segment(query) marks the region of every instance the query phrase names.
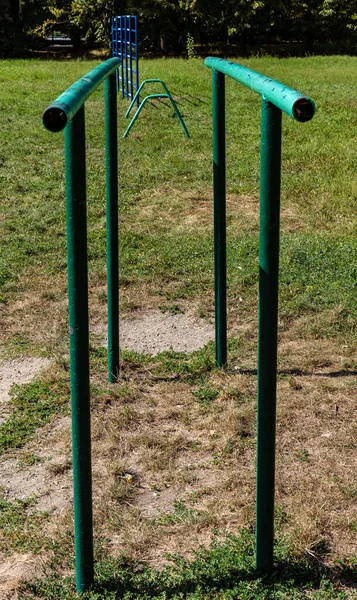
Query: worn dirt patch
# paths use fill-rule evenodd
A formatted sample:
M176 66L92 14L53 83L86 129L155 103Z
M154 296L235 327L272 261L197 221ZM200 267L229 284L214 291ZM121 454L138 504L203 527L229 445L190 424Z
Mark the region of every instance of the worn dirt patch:
M28 580L38 575L39 575L40 569L38 562L32 554L18 554L14 553L10 558L6 558L0 555L0 594L1 600L17 600L18 596L17 591L20 581L24 579Z
M172 350L180 352L192 352L201 348L215 338L214 325L188 314L171 314L153 310L143 313L139 312L132 318L121 318L119 327L121 348L146 354L155 355L161 352ZM102 325L97 325L95 331L102 343L106 343L106 332Z
M151 190L147 197L138 198L139 223L145 225L155 223L155 227L164 230L168 228L172 231L173 227L181 231L190 231L200 229L211 229L213 222L213 190L184 191L165 187L155 190ZM227 219L227 227L233 231L245 231L250 232L259 230L259 198L252 196L242 196L228 192L226 199ZM283 231L293 232L306 228L306 220L299 207L282 202L281 213L281 225ZM162 201L164 195L167 199L164 217ZM138 218L135 214L135 227L138 228Z
M72 473L70 452L71 446L71 417L65 417L48 425L41 435L35 437L26 447L23 451L18 451L17 456L3 457L0 461L0 486L6 499L11 502L17 499L24 499L32 496L37 500L36 509L42 511L61 511L68 506L72 496ZM36 463L32 465L24 463L28 454L36 457Z
M23 357L4 361L0 365L0 402L2 403L9 400L9 392L13 383L22 384L30 382L39 372L50 364L50 360L46 358L32 358Z
M35 377L44 369L49 366L50 360L46 358L34 358L22 357L20 358L6 360L0 363L0 424L6 420L9 416L9 411L6 405L10 398L9 392L13 384L24 384L29 382Z

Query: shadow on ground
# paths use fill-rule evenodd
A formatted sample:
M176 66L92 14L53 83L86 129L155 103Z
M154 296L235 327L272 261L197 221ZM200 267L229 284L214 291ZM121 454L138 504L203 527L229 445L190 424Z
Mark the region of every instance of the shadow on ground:
M259 600L295 599L340 600L356 597L357 567L356 557L351 558L349 562L332 566L326 566L322 548L320 555L307 555L296 560L292 557L286 540L281 539L277 541L275 549L276 562L274 572L271 576L262 576L256 573L254 566L254 530L243 529L238 537L230 535L223 541L218 539L212 543L209 549L200 549L190 561L179 556L170 556L171 564L160 571L123 558L105 560L102 556L96 565L96 581L92 590L86 593L83 597L89 600L116 600L120 598L127 600L172 599L190 598L196 600L216 599ZM19 598L53 598L71 600L75 598L73 580L62 580L58 571L46 579L27 586L29 594Z

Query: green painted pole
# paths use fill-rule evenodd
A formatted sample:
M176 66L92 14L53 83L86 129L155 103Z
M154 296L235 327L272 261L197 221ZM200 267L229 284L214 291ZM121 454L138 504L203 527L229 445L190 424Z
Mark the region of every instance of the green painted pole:
M63 130L68 122L72 119L87 99L92 93L105 79L109 75L115 72L121 63L120 58L111 58L98 66L77 81L60 95L50 106L46 108L42 116L43 124L49 131L56 132Z
M88 303L86 208L85 130L84 105L67 125L65 132L66 194L67 228L68 280L69 312L70 356L72 419L72 438L74 493L74 524L76 567L76 586L78 594L84 591L93 583L93 543L92 518L91 446L90 423L89 362Z
M108 380L113 383L118 380L119 366L119 269L118 246L118 181L117 118L117 104L116 73L112 73L105 81L105 127L106 149L106 181L107 247L108 315Z
M257 441L256 552L256 567L258 571L266 573L271 572L273 567L275 452L276 408L277 335L278 301L279 237L280 193L281 147L281 125L282 115L281 110L263 97L262 102L260 191L260 237L258 343L258 394Z
M213 163L214 209L214 253L215 275L215 328L216 350L216 363L218 367L225 367L227 360L227 327L226 274L226 170L225 147L225 76L221 73L212 68L212 107Z
M309 121L313 118L315 111L315 106L312 100L293 89L288 87L284 84L236 63L223 59L212 57L207 57L203 63L208 67L214 69L230 77L256 92L292 117L298 121L303 122Z

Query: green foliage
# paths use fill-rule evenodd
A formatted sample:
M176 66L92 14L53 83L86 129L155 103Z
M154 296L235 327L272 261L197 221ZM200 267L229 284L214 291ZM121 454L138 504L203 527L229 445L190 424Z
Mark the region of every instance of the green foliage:
M15 49L15 34L16 30L14 17L13 12L13 8L12 3L8 0L0 0L0 58L7 56L12 55Z
M210 387L206 386L202 386L197 390L192 391L193 396L194 395L198 402L204 406L210 406L212 402L216 399L219 394L219 391Z
M195 51L194 40L193 36L189 33L188 32L186 40L186 44L187 56L188 60L191 60L195 58Z
M9 403L9 409L12 411L10 417L0 425L0 454L10 448L21 448L36 430L39 427L50 421L54 414L67 412L68 408L68 398L63 390L56 390L54 385L49 384L39 381L35 381L21 386L13 385L11 392L12 397Z
M278 560L274 575L270 577L259 577L254 568L254 531L244 529L238 536L230 535L223 540L218 538L212 542L210 548L197 550L192 561L177 555L169 556L172 564L160 570L150 568L142 564L128 561L123 557L116 559L103 558L97 562L95 582L93 589L83 594L83 600L162 600L287 600L344 600L356 598L355 592L347 592L338 583L338 576L346 577L345 582L356 574L354 570L342 567L330 574L324 565L312 564L303 559L297 560L292 557L289 547L284 539L277 542L276 549ZM68 578L62 579L57 572L45 580L36 582L27 586L28 592L23 595L22 600L32 600L36 598L63 600L76 600L73 579ZM176 518L192 518L192 513L181 503L177 502L175 508Z
M4 499L0 499L0 551L7 553L15 551L20 552L26 552L30 551L34 553L39 552L47 541L41 530L48 517L48 513L40 513L34 509L36 503L29 498L25 500L17 500L10 502Z
M111 38L111 19L113 15L118 14L118 9L120 12L120 3L114 0L73 0L71 3L70 19L71 23L79 28L83 33L87 39L93 39L102 43L108 44Z
M78 44L81 37L110 46L111 33L111 15L134 14L140 18L140 50L171 51L186 53L189 59L195 56L193 40L201 44L227 42L238 44L241 52L247 52L249 48L266 44L285 42L301 44L303 52L313 52L317 43L329 44L338 42L341 48L352 48L356 44L357 0L315 0L311 2L272 0L198 0L192 2L187 0L75 0L23 0L23 16L24 30L46 36L53 27L70 35L73 42ZM1 0L7 5L7 0Z

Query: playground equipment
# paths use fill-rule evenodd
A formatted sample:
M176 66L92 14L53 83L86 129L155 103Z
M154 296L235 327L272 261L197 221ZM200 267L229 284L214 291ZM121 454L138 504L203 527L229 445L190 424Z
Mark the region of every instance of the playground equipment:
M97 67L70 87L43 112L43 122L46 128L55 133L65 128L65 152L68 277L71 392L72 422L72 452L73 456L76 581L77 592L83 592L93 581L93 546L91 460L89 373L88 292L86 210L85 120L84 103L101 82L105 81L106 186L107 234L108 321L108 377L111 382L116 381L119 367L119 309L118 254L118 190L117 147L117 102L116 73L120 63L119 58L112 58Z
M128 117L135 102L137 106L137 110L122 138L127 137L132 127L139 116L147 101L151 99L166 98L170 101L178 118L185 135L189 137L188 131L176 103L164 82L160 79L146 79L139 87L139 57L138 34L138 17L132 15L112 16L112 56L120 59L121 63L117 78L117 86L123 98L131 98L132 101L124 117ZM163 86L165 93L149 94L140 104L140 92L147 83L159 83ZM133 62L135 66L133 69Z
M119 366L118 214L117 103L116 79L120 58L112 58L97 67L70 87L43 112L43 123L48 130L55 132L65 129L65 149L68 273L72 434L76 571L76 586L79 593L85 591L93 581L93 548L89 379L88 299L86 211L85 129L84 103L101 82L105 81L106 190L107 210L108 330L108 377L110 382L116 382ZM213 97L213 138L216 329L216 360L218 366L225 366L227 358L226 337L226 261L225 191L226 185L225 160L225 74L251 88L262 96L261 179L260 258L258 365L257 513L257 531L256 564L258 571L269 572L273 562L275 445L278 273L281 146L281 112L285 112L298 121L308 121L313 117L315 109L313 101L282 84L244 67L221 59L207 58L205 64L212 69Z
M188 131L181 114L174 99L173 98L166 85L161 79L148 79L143 81L136 93L125 115L126 119L128 117L135 102L139 101L140 92L147 83L161 83L166 93L161 93L151 94L145 97L138 108L124 134L123 133L123 138L127 137L132 127L139 115L146 102L151 99L166 98L170 101L178 118L182 128L186 137L190 137Z
M139 57L138 34L138 17L131 15L126 15L122 16L112 16L112 56L120 59L121 63L117 78L117 82L118 90L121 91L122 98L133 98L139 87ZM139 98L137 97L136 102L139 107Z
M260 197L259 305L258 328L258 403L257 426L257 493L256 516L256 566L258 571L269 572L273 566L275 449L276 406L277 338L279 247L281 149L281 124L283 111L296 120L302 122L311 120L315 111L315 105L311 99L290 88L250 69L223 59L209 57L205 59L205 65L212 69L213 164L214 180L215 287L216 333L216 362L219 367L225 366L227 360L226 275L226 196L225 133L225 74L262 95Z

